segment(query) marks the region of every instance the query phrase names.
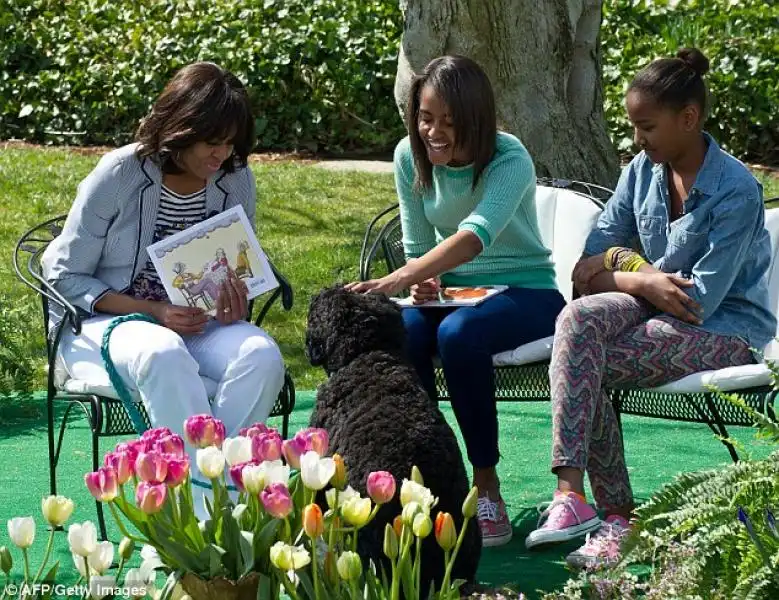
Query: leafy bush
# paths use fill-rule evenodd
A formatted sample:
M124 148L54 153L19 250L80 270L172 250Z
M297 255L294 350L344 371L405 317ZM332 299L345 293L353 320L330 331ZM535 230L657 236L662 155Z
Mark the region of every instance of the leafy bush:
M728 600L737 599L766 600L779 597L779 538L775 518L779 504L779 449L765 459L747 460L718 469L680 475L636 510L637 521L623 547L623 556L619 563L598 571L584 573L569 582L562 592L545 595L545 600L573 600L577 598L628 600L636 598L659 600L666 598ZM758 437L779 445L779 425L750 408L736 395L723 395L729 400L752 415L758 425ZM648 566L652 569L647 577L638 577L636 570ZM777 366L770 365L774 378L774 389L777 389Z
M387 0L187 0L116 2L108 0L80 0L64 3L57 0L0 0L0 115L0 136L88 144L119 144L127 142L164 84L179 67L197 60L214 60L248 83L257 117L258 142L262 148L336 150L360 147L388 148L402 135L403 127L392 98L401 20L397 2Z
M711 94L711 108L707 128L727 150L742 158L775 163L779 160L779 86L776 74L776 59L779 49L776 32L779 21L779 3L755 0L735 3L731 0L681 0L672 7L667 0L605 0L601 33L605 111L611 136L620 151L628 151L632 143L632 133L624 108L624 93L632 77L646 64L655 58L674 55L680 47L695 46L701 49L711 61L711 69L706 78Z
M127 142L156 95L175 70L194 60L213 60L236 73L249 86L257 114L258 143L261 148L326 150L388 150L404 132L392 95L403 19L398 0L185 0L114 2L107 0L0 0L0 138L92 144L119 144ZM713 61L708 79L714 100L709 129L726 148L742 158L779 162L779 86L775 77L776 37L779 4L768 0L733 3L729 0L681 0L674 9L664 0L605 0L602 33L605 108L612 138L622 151L630 149L630 129L623 106L624 89L640 67L653 58L674 53L681 45L698 45Z

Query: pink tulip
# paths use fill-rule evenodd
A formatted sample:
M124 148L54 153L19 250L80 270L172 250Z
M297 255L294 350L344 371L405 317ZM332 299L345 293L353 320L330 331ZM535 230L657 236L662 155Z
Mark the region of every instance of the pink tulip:
M116 471L111 467L101 467L96 471L91 473L87 473L84 478L87 488L93 497L102 502L110 502L116 498L118 493L118 481Z
M307 450L313 450L322 457L326 455L329 447L329 435L325 429L317 428L308 428L298 432L295 437L302 436L306 439L307 445Z
M136 460L135 470L138 478L143 481L154 483L160 483L165 481L167 473L168 464L168 460L159 452L152 450L147 452L143 452L139 454Z
M233 482L237 488L241 491L245 491L243 480L242 472L244 467L249 465L258 464L253 461L248 461L233 465L229 469L230 476Z
M367 492L371 499L377 504L384 504L392 500L395 494L396 488L396 481L391 473L384 471L376 471L369 474L367 481Z
M117 476L118 484L122 485L130 479L134 473L134 459L131 464L131 454L127 451L117 451L106 454L104 458L104 466L113 468Z
M197 448L205 448L211 446L221 447L225 437L225 431L224 424L219 420L208 414L200 414L188 418L184 424L185 434L188 442Z
M288 465L293 468L298 469L300 468L300 458L307 450L307 444L305 439L296 435L296 436L289 440L284 440L282 444L282 453Z
M160 511L167 497L167 489L166 485L161 483L156 484L143 481L138 484L136 491L136 502L139 508L146 514L153 514Z
M121 452L125 452L129 455L130 467L134 473L135 463L139 450L137 444L137 440L132 442L125 442L117 444L114 450L114 453Z
M252 440L252 457L259 462L266 461L271 461L280 459L282 455L282 445L283 441L279 433L275 431L268 432L259 434L251 438Z
M174 434L170 434L157 439L154 444L154 449L163 454L174 455L172 456L181 457L185 456L184 441L181 436Z
M175 457L167 459L167 472L165 482L168 486L173 487L181 485L186 479L189 473L190 463L188 456L184 455L183 457Z
M257 435L266 433L277 430L269 427L262 423L256 423L247 428L241 428L239 431L239 435L243 437L253 437Z
M155 442L160 439L174 434L169 428L165 427L160 427L147 430L141 436L140 440Z
M293 507L292 499L288 489L284 484L278 483L274 483L267 487L260 493L260 498L266 511L275 518L282 519L289 515Z

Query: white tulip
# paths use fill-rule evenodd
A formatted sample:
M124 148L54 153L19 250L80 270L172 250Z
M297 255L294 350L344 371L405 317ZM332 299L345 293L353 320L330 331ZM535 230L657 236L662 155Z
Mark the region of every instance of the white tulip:
M289 545L281 541L277 541L269 550L270 560L272 564L281 570L286 571L299 569L308 565L311 559L308 551L302 546L295 546Z
M315 490L321 490L327 485L334 474L336 467L335 462L331 457L324 458L320 458L319 454L314 451L308 451L300 458L300 468L301 478L304 484L308 489Z
M48 523L55 527L59 527L69 519L74 509L74 502L70 499L64 496L60 496L50 495L42 500L42 512Z
M436 499L432 494L429 489L411 480L404 479L402 483L400 494L401 505L404 506L411 502L415 502L419 504L425 514L429 514L430 510L436 503Z
M242 470L242 479L245 490L253 495L259 494L265 487L265 470L262 465L247 465Z
M222 450L226 461L229 466L232 466L252 460L252 443L251 438L238 436L234 438L226 438L223 443Z
M74 564L78 571L81 577L86 577L86 563L87 559L85 557L78 555L80 554L72 553L72 557Z
M114 549L113 544L109 541L104 541L98 543L95 551L88 556L88 563L91 573L97 573L101 575L110 568L114 557Z
M338 506L341 507L349 500L354 497L359 498L360 494L350 486L348 486L343 491L338 491L334 488L328 489L325 494L327 503L330 509L336 509L335 502L337 492Z
M215 479L221 476L224 470L225 464L225 458L222 452L214 446L211 446L206 448L197 450L196 457L196 462L199 469L206 478L211 479Z
M114 590L117 587L115 578L111 575L105 576L100 574L96 575L91 575L89 582L89 599L101 600Z
M123 584L123 588L129 593L130 597L134 600L146 597L146 592L149 582L148 578L140 568L133 568L128 570L125 576Z
M286 465L280 460L268 461L264 461L261 465L265 471L264 481L266 487L275 483L280 483L287 486L289 482L290 466Z
M33 517L16 517L11 519L7 523L8 533L11 540L15 545L21 549L29 548L33 544L35 536L35 523Z
M97 533L95 525L90 521L86 521L82 524L73 523L68 529L68 541L71 552L83 557L87 557L97 549Z

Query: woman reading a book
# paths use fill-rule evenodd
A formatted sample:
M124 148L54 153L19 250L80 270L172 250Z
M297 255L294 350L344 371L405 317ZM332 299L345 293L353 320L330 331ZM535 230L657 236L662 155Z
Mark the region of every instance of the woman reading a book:
M537 221L535 199L536 181L532 159L517 137L498 131L492 86L480 66L466 57L446 56L433 60L413 82L408 106L409 134L396 148L394 160L406 265L383 278L349 285L353 291L393 294L410 287L416 308L403 309L411 358L431 398L437 398L432 357L439 355L452 403L473 469L473 479L480 492L478 516L485 545L502 545L511 539L512 529L500 491L496 468L499 458L497 416L492 355L553 334L556 317L566 303L557 289L549 250L543 245ZM503 284L509 288L475 306L452 308L425 308L424 303L437 299L442 286L480 286Z
M640 152L623 171L615 192L586 243L583 257L574 269L574 286L585 295L566 306L558 321L550 370L553 430L552 469L558 484L539 526L525 541L528 547L572 540L594 532L567 560L573 567L593 567L619 559L618 545L627 532L634 503L618 424L607 388L658 386L702 370L713 370L755 362L750 348L762 349L774 336L777 323L770 310L766 276L772 256L760 186L744 165L722 150L703 129L707 107L707 93L703 77L710 63L697 49L683 49L674 57L655 60L637 74L627 90L626 105ZM597 507L606 513L604 524L584 497L584 472L588 474ZM638 253L630 248L636 239Z
M247 290L245 284L232 275L222 284L216 299L216 319L211 319L200 307L172 305L145 249L148 245L239 204L254 225L256 198L254 177L246 162L254 141L254 120L245 88L236 77L212 63L195 63L181 69L169 82L138 129L135 143L107 153L81 184L61 234L49 246L43 256L43 276L86 318L77 337L67 327L60 345L60 363L67 376L94 384L109 384L100 353L102 334L114 316L144 312L158 322L130 321L117 326L110 339L110 355L123 382L140 395L154 427L166 427L181 434L184 420L194 414L212 414L224 422L227 436L237 436L240 428L267 419L284 381L284 364L278 347L267 333L244 320L247 316ZM215 384L211 403L202 376ZM199 478L193 461L193 479ZM63 318L53 310L55 321Z

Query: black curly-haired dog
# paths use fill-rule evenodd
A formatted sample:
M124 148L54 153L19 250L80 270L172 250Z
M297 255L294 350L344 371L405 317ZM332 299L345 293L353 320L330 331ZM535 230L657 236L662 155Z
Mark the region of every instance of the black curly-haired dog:
M434 401L430 399L405 354L406 336L399 307L384 295L351 293L339 286L323 290L312 299L308 316L306 351L312 365L323 367L329 376L328 381L319 387L310 426L325 428L329 432L331 452L342 454L347 468L349 485L366 497L367 475L373 471L389 471L396 478L398 490L394 500L381 508L375 520L362 530L358 542L359 553L379 565L384 561L383 542L385 525L401 512L399 497L402 479L409 478L413 464L420 469L426 486L439 501L430 514L434 521L438 511L448 512L453 516L459 532L462 524L462 504L469 490L465 467L455 435ZM473 583L481 552L481 536L476 519L471 519L451 577ZM444 573L443 553L432 534L423 542L422 575L424 595L432 579L439 585Z

